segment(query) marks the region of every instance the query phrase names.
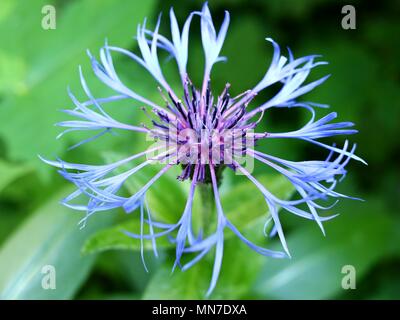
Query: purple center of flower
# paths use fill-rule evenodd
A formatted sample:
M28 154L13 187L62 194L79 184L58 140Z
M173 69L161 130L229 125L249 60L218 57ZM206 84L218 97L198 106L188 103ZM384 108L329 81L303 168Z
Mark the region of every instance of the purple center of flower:
M247 106L255 96L253 92L247 91L233 98L229 94L230 84L228 83L220 95L215 99L211 92L210 83L205 86L202 92L196 89L188 77L184 83L184 94L183 99L178 99L170 90L168 93L169 99L163 96L166 106L170 113L155 109L153 111L157 118L151 120L154 127L149 131L152 137L165 144L165 150L172 150L168 155L168 163L179 164L183 165L183 172L178 178L182 181L192 177L195 165L200 165L198 182L210 182L209 165L220 168L228 166L235 170L235 163L246 155L248 146L254 147L254 129L258 122L249 122L245 116Z

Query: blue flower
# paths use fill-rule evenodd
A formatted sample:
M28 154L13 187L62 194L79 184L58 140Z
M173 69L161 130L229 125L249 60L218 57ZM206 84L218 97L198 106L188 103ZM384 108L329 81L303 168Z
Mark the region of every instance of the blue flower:
M143 253L143 241L150 240L157 256L156 239L167 235L176 246L176 260L174 265L186 270L202 259L209 252L215 247L215 259L211 281L207 295L215 288L222 264L225 229L229 229L248 246L260 254L276 258L290 257L278 211L280 208L293 214L316 222L324 233L323 222L336 216L322 217L318 211L329 209L336 204L338 198L350 198L334 190L337 182L346 175L346 166L350 159L365 162L354 153L356 147L346 140L342 148L320 142L321 138L357 133L351 122L331 122L338 116L334 111L317 121L315 109L327 106L298 101L298 98L323 83L327 77L306 84L306 79L313 68L327 63L318 60L316 54L295 59L290 50L287 57L281 54L279 45L270 38L265 39L272 44L274 52L271 64L260 82L239 96L232 98L229 93L230 85L226 86L219 96L213 96L210 85L211 70L215 64L226 59L220 55L228 29L230 17L227 11L219 31L215 27L207 3L201 11L191 12L181 30L172 8L170 12L171 40L159 33L160 17L154 30L147 29L145 23L137 27L137 39L140 55L106 44L100 51L100 61L88 52L94 72L98 79L117 93L105 98L94 98L80 69L80 81L89 100L81 102L69 91L70 97L76 108L64 112L77 119L57 124L67 129L59 136L72 131L95 131L95 136L78 143L75 147L93 140L116 129L131 131L139 135L155 139L159 142L146 150L111 164L95 165L68 163L59 159L55 161L42 160L58 168L61 175L76 186L76 190L64 199L62 203L71 208L86 212L82 224L94 213L122 207L127 213L140 209L141 234L125 233L132 238L140 239ZM227 218L221 205L219 189L221 168L228 168L242 175L253 183L263 196L271 218L265 224L273 223L272 234L277 233L285 251L279 252L258 246L248 240ZM181 166L182 170L179 180L190 180L190 187L186 204L180 219L175 223L169 224L154 220L146 199L146 194L153 184L174 166ZM118 76L113 64L112 52L121 53L146 69L160 85L166 106L162 106L149 100L126 86ZM293 139L306 141L327 150L329 154L325 160L293 161L283 159L256 150L255 143L262 139ZM303 108L311 114L309 122L297 130L283 133L256 132L257 126L263 120L264 112L271 108ZM258 181L242 162L247 156L285 176L293 185L299 197L293 200L284 200L277 197ZM194 232L192 207L197 187L210 183L215 203L217 228L209 233ZM187 73L189 38L191 24L198 16L200 20L201 36L205 59L204 78L201 88L194 87ZM152 127L136 126L114 120L101 105L128 99L144 105L145 112L151 119ZM156 160L163 164L162 169L134 194L127 196L120 192L126 181L146 166L151 166ZM163 74L158 57L158 50L164 50L176 60L182 84L182 92L178 94L171 88ZM282 87L271 99L250 109L254 96L277 82ZM141 163L128 170L120 169L137 159L142 159ZM181 265L181 257L186 254L194 254L194 258L185 264ZM331 205L323 206L317 201L335 199ZM87 200L83 203L76 203L83 195ZM144 233L144 225L148 226L149 233Z

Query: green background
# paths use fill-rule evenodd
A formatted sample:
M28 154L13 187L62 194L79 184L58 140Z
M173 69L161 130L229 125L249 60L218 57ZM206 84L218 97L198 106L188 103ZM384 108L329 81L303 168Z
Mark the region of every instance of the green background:
M82 66L92 91L98 98L112 93L96 80L91 71L86 49L97 55L106 38L111 44L134 50L136 26L146 17L153 26L159 13L163 12L162 32L169 35L168 10L173 5L181 25L190 11L201 9L202 1L45 0L20 1L1 0L0 8L0 299L190 299L203 298L210 280L213 257L210 253L202 262L186 272L176 271L171 275L174 251L166 240L159 241L160 256L155 260L147 243L145 255L150 272L146 274L140 259L139 242L125 237L120 229L138 230L138 212L128 216L119 211L98 214L90 219L86 228L80 230L77 224L82 214L62 207L58 202L72 190L55 171L38 159L38 154L52 159L56 157L86 163L104 163L142 149L146 143L133 135L109 135L70 152L66 149L83 138L78 134L67 135L59 140L54 139L61 130L53 124L66 118L59 110L73 107L65 91L68 85L79 98L85 99L79 84L78 65ZM225 8L231 12L231 24L222 54L228 56L228 62L216 65L212 78L213 92L218 93L228 81L232 86L232 92L239 93L255 85L267 69L273 50L264 37L272 37L284 48L289 45L296 57L309 54L321 54L330 65L318 67L310 76L311 80L329 73L331 78L303 99L328 104L339 114L339 120L354 121L360 133L350 139L358 144L357 153L368 162L368 167L352 161L348 166L349 174L339 187L340 191L363 198L364 202L344 200L330 213L341 213L336 219L325 223L327 235L323 236L315 223L281 213L293 259L279 261L257 255L227 232L221 277L211 298L236 299L400 299L400 172L399 168L400 104L400 27L399 22L400 8L396 1L381 1L368 4L364 1L309 0L305 1L273 0L210 0L210 7L217 24L221 22ZM261 234L267 211L261 196L241 177L225 175L222 185L222 197L226 213L253 241L279 249L277 239L267 240ZM149 195L152 206L160 219L173 223L182 211L188 184L177 182L173 174L159 182ZM115 55L115 65L122 79L132 88L156 101L160 99L156 84L149 75L126 58ZM289 159L300 160L326 156L324 152L303 144L275 141L260 144L260 150ZM307 120L307 115L295 110L279 110L266 113L263 125L265 130L280 131L298 127ZM198 21L192 23L189 71L195 85L201 82L203 60ZM145 119L134 101L106 107L112 115L125 122L138 124ZM291 194L290 185L263 166L257 166L254 174L283 198ZM356 7L357 30L344 30L341 26L341 7L351 3ZM57 26L54 31L41 28L42 7L47 4L55 5ZM41 285L43 277L42 267L51 264L56 268L56 290L44 290ZM342 268L347 265L355 266L356 274L356 290L344 290L341 285L343 277ZM176 69L173 63L160 54L167 78L177 85ZM273 89L257 96L256 102L266 101ZM146 181L151 172L145 172L136 182ZM132 193L137 186L133 183L126 187ZM195 213L200 211L196 202Z

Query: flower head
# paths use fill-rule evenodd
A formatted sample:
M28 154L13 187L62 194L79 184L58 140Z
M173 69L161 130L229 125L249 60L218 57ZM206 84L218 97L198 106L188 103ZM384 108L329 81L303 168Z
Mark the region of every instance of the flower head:
M176 246L176 265L185 270L191 267L215 247L215 260L208 295L215 288L220 271L223 255L225 229L229 229L249 247L262 255L278 258L290 256L278 212L279 208L304 218L316 221L323 232L323 222L335 216L321 217L318 211L330 208L317 204L317 200L348 197L334 190L339 178L345 177L345 167L351 158L363 162L354 152L356 145L351 146L347 140L342 148L320 142L322 138L356 133L351 122L331 122L338 116L333 112L317 120L314 109L323 106L307 102L299 102L298 98L324 82L327 76L310 83L304 83L312 69L326 63L315 60L319 57L314 55L296 58L288 51L288 58L281 54L280 47L270 38L265 39L272 44L274 51L272 62L260 82L237 97L230 97L230 84L226 84L220 95L214 95L211 89L211 74L214 64L226 59L220 55L228 29L230 17L227 11L219 31L215 27L207 3L201 11L191 13L181 29L172 8L170 12L171 40L159 33L160 17L154 30L147 29L145 23L137 28L137 39L140 55L106 44L100 51L100 61L89 53L94 72L99 80L115 91L116 95L104 98L94 98L80 69L80 79L88 100L80 103L71 92L68 92L76 108L64 111L78 120L61 122L57 125L67 128L60 136L68 132L83 130L97 132L93 137L78 143L75 147L92 140L115 129L128 130L136 133L144 139L146 135L158 142L148 149L111 164L92 165L43 160L59 169L61 175L76 185L77 190L62 201L68 207L87 212L83 222L94 213L122 207L127 213L139 209L142 227L140 234L125 232L133 238L152 241L156 253L156 239L163 236L169 236ZM273 251L256 245L243 236L239 229L230 222L224 213L219 194L220 173L225 167L242 175L256 186L263 196L270 213L269 222L273 222L273 233L278 233L284 252ZM173 166L180 166L182 171L178 179L191 181L187 201L179 221L169 224L154 220L146 202L146 194L150 187ZM138 94L123 83L114 68L112 56L113 51L127 56L147 70L159 84L166 105L159 105ZM283 159L256 150L255 143L262 139L292 139L303 140L327 150L329 154L325 160L293 161ZM311 118L308 123L298 130L283 133L257 132L257 126L264 118L264 112L271 108L302 108L310 112ZM244 158L250 158L275 170L286 177L293 185L299 196L296 200L283 200L273 194L255 178L243 162ZM206 184L211 186L215 203L217 226L215 230L206 234L194 232L192 207L197 187ZM187 72L189 34L192 22L200 18L202 44L205 56L204 81L199 89L194 86ZM151 121L151 126L137 126L120 122L111 117L101 106L125 99L129 99L141 105ZM145 167L153 164L156 159L163 164L162 169L134 194L125 197L120 190L129 178ZM182 84L181 92L175 92L168 83L162 71L158 56L158 50L165 50L176 60ZM276 83L281 83L281 90L262 105L251 106L253 99L259 92ZM144 160L129 170L115 171L138 158ZM195 259L181 266L181 257L188 253L195 253ZM76 204L76 199L85 195L88 202ZM144 234L142 226L147 224L151 232Z

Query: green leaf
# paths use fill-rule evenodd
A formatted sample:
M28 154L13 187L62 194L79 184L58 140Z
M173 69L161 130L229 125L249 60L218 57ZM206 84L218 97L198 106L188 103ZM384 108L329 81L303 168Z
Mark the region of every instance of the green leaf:
M173 171L167 173L156 182L149 190L146 195L146 199L151 210L153 218L163 222L176 222L182 212L185 201L184 184L176 180L177 172ZM140 222L138 210L127 217L128 221L104 230L102 230L90 237L82 248L83 254L89 254L109 250L140 250L140 241L127 236L123 231L129 231L138 234L140 233ZM129 195L136 193L139 189L157 173L159 169L158 165L152 165L134 174L124 185ZM107 163L115 162L125 157L121 154L114 152L103 153ZM157 240L157 247L164 248L168 248L172 246L166 239L162 238ZM151 250L152 246L150 241L144 241L144 250ZM127 165L117 168L116 173L121 173L128 169ZM148 234L148 228L144 231Z
M11 183L17 179L28 173L33 169L27 166L10 164L0 160L0 192Z
M140 234L140 220L136 217L128 221L113 227L102 230L96 233L86 241L82 249L82 254L91 254L109 250L125 250L140 251L140 241L127 236L123 231L128 231ZM172 244L164 237L157 240L157 248L171 248ZM144 241L144 250L152 250L152 246L150 241Z
M247 296L249 288L265 258L254 252L227 230L225 234L224 255L220 277L216 288L210 298L215 299L237 299ZM165 265L159 269L150 282L144 294L143 299L203 299L209 285L215 253L211 252L201 261L190 269L183 272L177 270L171 275L171 266ZM226 216L247 236L259 239L262 234L263 225L268 216L268 209L262 196L257 191L250 181L245 181L234 186L222 194L222 202ZM290 197L294 188L288 183L284 177L276 175L258 177L259 181L268 187L271 192L284 199Z
M222 203L226 214L232 223L245 228L249 228L258 223L262 219L266 220L269 215L266 202L263 196L251 181L239 175L238 179L246 179L238 184L230 190L226 192L222 195ZM257 178L268 190L279 198L286 199L292 195L294 189L291 183L282 175L263 175Z
M40 208L9 238L0 251L0 298L5 299L70 299L83 283L95 261L95 256L81 257L80 252L83 243L88 236L97 230L111 223L112 216L106 214L102 216L98 215L92 218L84 229L80 230L77 224L80 218L77 214L59 204L59 199L69 191L65 189ZM49 265L54 266L56 273L56 289L50 289L46 290L42 288L42 281L45 275L42 271L44 267Z
M227 217L235 224L239 225L245 229L251 228L254 225L263 225L262 221L268 218L268 211L263 196L255 191L254 187L251 182L245 181L224 194L222 200ZM140 241L127 236L122 232L125 230L139 234L140 232L140 220L137 213L135 213L128 218L128 221L108 229L100 231L89 238L82 249L83 254L87 254L110 250L140 250ZM177 221L182 211L181 206L177 206L177 202L183 204L183 200L184 194L180 187L181 183L178 181L171 181L172 177L168 177L159 188L151 188L148 193L151 211L157 213L157 205L163 209L164 214L161 221ZM293 189L286 179L280 176L266 176L259 178L260 182L271 186L270 190L279 197L286 198L290 196ZM131 193L137 190L136 182L139 186L143 176L135 177L128 186ZM171 243L163 237L157 240L157 247L165 249L172 247ZM151 250L152 248L150 241L144 241L144 250ZM114 154L110 159L121 159ZM193 214L199 214L200 210L196 210ZM151 177L147 177L144 181L148 180ZM168 193L162 191L169 190ZM175 217L174 220L169 217ZM227 237L233 236L228 234ZM131 184L135 181L135 185Z
M147 200L153 216L163 222L175 222L180 216L180 214L183 210L186 200L185 190L188 186L188 182L182 183L176 179L180 172L180 167L173 167L152 185L146 194L146 200ZM157 174L162 167L162 165L152 164L136 172L131 178L127 180L124 186L128 193L128 195L133 195L150 180L153 176ZM112 163L128 156L121 153L113 152L104 152L104 157L107 163ZM124 165L115 170L117 174L124 172L133 166L129 165Z
M327 235L325 239L316 226L302 228L287 237L288 246L292 254L292 259L278 260L269 259L255 285L255 293L262 298L285 299L321 299L332 298L338 293L343 292L341 285L342 280L345 275L341 273L343 265L354 265L356 272L356 280L360 281L370 267L386 255L393 253L395 249L392 245L388 245L395 234L395 228L390 218L380 204L370 200L364 207L364 212L360 211L359 203L350 203L343 207L344 214L331 221L325 223Z
M221 270L217 285L209 299L241 299L247 297L250 286L254 281L262 265L262 263L266 258L256 253L244 244L237 237L232 237L232 233L228 233L224 245L224 256ZM182 271L178 269L171 275L171 270L172 266L166 262L159 268L151 279L143 295L143 299L204 299L211 280L214 257L214 253L208 255L197 264L188 270Z
M111 44L126 47L133 42L132 38L137 24L150 14L154 5L154 0L140 2L131 1L121 5L121 1L113 0L98 1L92 0L77 0L60 5L58 1L53 3L56 9L57 26L55 30L44 30L41 26L41 10L44 5L52 4L52 1L37 0L28 2L19 1L8 10L5 17L0 20L0 38L3 44L0 53L0 66L14 65L15 72L4 72L13 76L14 89L3 92L4 98L0 106L0 118L10 120L4 121L0 129L0 134L5 140L10 159L26 160L37 166L42 164L37 160L37 154L57 154L66 147L54 138L60 130L53 125L64 117L58 110L72 105L65 90L69 84L74 92L79 87L78 65L82 65L85 74L91 69L89 59L86 54L87 47L95 54L107 38ZM101 95L105 95L104 86Z
M211 274L209 271L212 267L212 265L204 259L192 268L184 272L177 270L171 275L171 266L166 264L160 267L153 276L144 292L142 299L146 300L161 299L159 300L192 299L203 299L208 287Z
M160 255L158 258L154 256L152 252L145 252L144 257L146 266L149 272L147 272L143 264L140 251L128 251L117 250L105 252L98 257L94 271L97 273L106 274L109 279L117 283L123 283L123 286L128 293L141 293L147 285L148 282L153 274L152 271L156 270L163 261L163 254L160 250ZM81 292L82 296L91 291L92 287L96 286L96 282L92 282L87 284ZM102 290L103 294L109 294L107 287Z
M180 172L180 167L174 167L152 185L146 194L146 198L150 209L155 220L169 223L173 223L177 222L183 212L186 201L186 197L185 188L189 185L188 181L182 183L176 179ZM152 178L159 171L161 167L157 165L151 165L143 171L140 171L132 178L127 186L130 194L132 194Z
M374 287L369 296L365 297L365 298L373 300L400 300L400 285L399 287L400 280L400 276L398 272L398 265L394 265L394 266L390 268L386 268L386 270L376 270L379 272L378 279L377 283L378 283L377 287Z

